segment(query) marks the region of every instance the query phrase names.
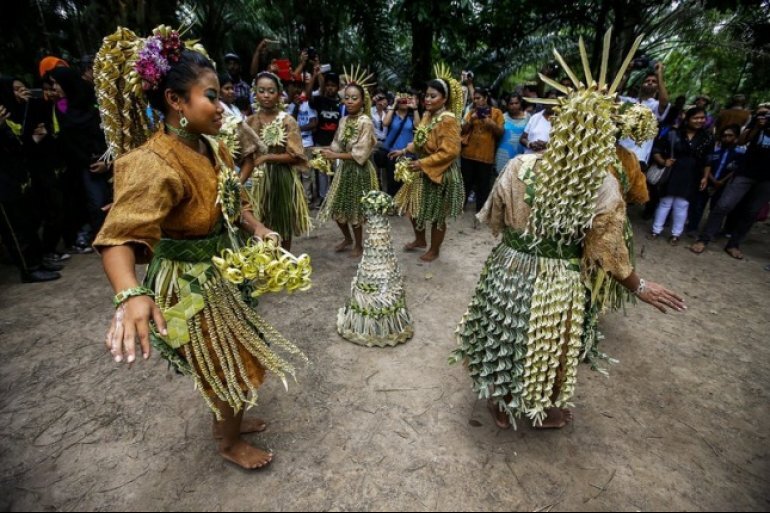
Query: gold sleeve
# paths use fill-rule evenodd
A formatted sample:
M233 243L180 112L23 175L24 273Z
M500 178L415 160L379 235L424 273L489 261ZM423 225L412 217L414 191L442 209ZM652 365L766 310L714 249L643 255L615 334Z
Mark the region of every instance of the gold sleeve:
M262 145L258 135L254 129L244 121L239 124L239 142L240 148L239 157L243 159L253 154L257 154L258 155L262 153Z
M625 280L633 271L630 256L625 241L624 234L627 218L626 205L621 196L620 189L614 176L609 175L600 189L597 204L597 213L587 234L584 243L584 261L589 267L596 266L600 267L619 281Z
M434 182L439 184L442 183L443 175L452 164L459 158L461 151L461 143L460 130L454 117L446 116L431 130L430 139L434 138L437 142L437 149L427 156L419 160L423 172Z
M626 202L630 204L643 204L649 202L649 193L646 181L646 177L642 171L641 166L637 157L633 152L621 146L617 145L616 150L629 182L629 190L625 195Z
M344 150L341 146L340 141L345 126L349 118L345 117L340 120L332 142L330 146L331 151L336 153L340 153Z
M302 163L300 167L304 166L307 162L302 141L301 133L297 121L291 116L286 116L284 119L284 123L287 133L287 139L286 150L288 154L295 158L301 159Z
M350 152L353 158L358 164L363 166L370 158L377 140L374 134L374 127L372 121L367 117L363 116L359 119L358 136L356 140L352 145Z
M150 260L153 248L162 236L161 226L171 210L185 197L185 189L183 181L177 172L164 160L152 151L141 148L117 160L115 164L114 177L114 202L102 228L93 245L98 251L106 247L130 244L135 246L137 263L145 263Z

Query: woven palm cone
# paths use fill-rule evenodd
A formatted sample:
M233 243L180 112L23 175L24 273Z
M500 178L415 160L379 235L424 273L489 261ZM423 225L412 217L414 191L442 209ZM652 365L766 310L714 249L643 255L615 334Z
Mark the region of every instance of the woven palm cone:
M363 257L351 286L351 295L344 307L339 310L337 325L338 331L342 337L354 343L370 347L375 346L381 347L394 346L408 341L414 335L413 322L407 309L402 275L393 248L390 224L388 214L393 208L392 199L387 194L377 191L372 191L361 199L367 219L367 231Z

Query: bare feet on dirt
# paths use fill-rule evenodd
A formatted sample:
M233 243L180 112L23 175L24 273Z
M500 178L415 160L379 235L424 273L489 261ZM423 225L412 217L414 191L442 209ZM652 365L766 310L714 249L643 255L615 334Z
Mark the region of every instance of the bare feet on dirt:
M411 252L417 249L425 248L427 247L427 243L428 242L416 240L412 242L405 245L403 249L407 252Z
M240 429L240 434L260 433L265 431L267 427L267 423L263 420L259 418L243 418ZM214 439L220 439L224 436L221 432L218 423L214 423L213 432Z
M335 247L335 252L343 252L347 250L353 243L353 239L345 239L345 240L336 246Z
M219 444L219 452L222 457L231 462L245 469L250 470L262 468L269 464L272 460L273 454L257 448L251 445L242 439L238 439L235 443L229 443L222 440Z
M511 428L511 424L507 414L503 411L500 410L495 400L487 400L487 406L489 411L496 425L499 429L504 430Z
M434 261L439 258L439 253L434 251L428 251L420 257L421 260L426 262L430 262Z
M551 408L547 410L547 417L543 421L541 426L537 426L535 429L547 430L548 429L561 429L573 421L574 417L572 413L569 409L555 408Z

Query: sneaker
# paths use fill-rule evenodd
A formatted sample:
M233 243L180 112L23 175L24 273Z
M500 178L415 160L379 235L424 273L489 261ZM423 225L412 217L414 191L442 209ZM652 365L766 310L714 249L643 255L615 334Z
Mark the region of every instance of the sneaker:
M44 258L39 268L43 270L53 272L57 272L62 270L64 266L58 263L47 261Z
M56 253L49 253L51 254L44 255L42 260L44 264L53 265L60 265L64 263L68 259L70 258L70 255L67 255L67 259L64 258L60 255Z
M68 253L56 253L56 255L59 259L62 263L71 259L71 255Z
M60 279L61 275L57 272L48 271L40 269L32 271L30 271L22 274L22 283L36 283L52 281Z
M66 249L66 253L77 254L90 254L94 252L93 248L89 246L81 246L76 244Z

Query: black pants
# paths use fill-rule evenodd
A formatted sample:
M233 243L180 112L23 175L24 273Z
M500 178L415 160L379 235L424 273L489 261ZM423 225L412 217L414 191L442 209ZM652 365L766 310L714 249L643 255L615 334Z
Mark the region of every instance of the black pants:
M391 196L395 196L401 188L402 184L395 181L395 170L396 160L386 159L384 169L384 181L383 186L386 192Z
M478 213L487 201L491 190L495 174L494 163L485 163L463 158L461 161L461 167L465 189L466 197L466 203L471 191L475 192L475 200L476 212Z
M43 253L43 246L37 233L38 217L35 213L31 194L25 194L17 198L0 202L0 237L8 251L13 262L19 269L21 273L36 269L41 264Z
M743 202L743 207L734 223L736 225L731 228L732 236L726 247L731 248L738 248L752 227L760 210L770 199L770 181L761 181L741 176L737 176L726 187L722 196L714 209L710 213L705 227L698 240L707 243L714 239L724 223L726 217L738 207Z
M48 169L36 169L32 175L32 192L37 209L38 221L42 229L42 246L45 254L55 253L63 234L65 214L64 199L60 177L60 170Z

